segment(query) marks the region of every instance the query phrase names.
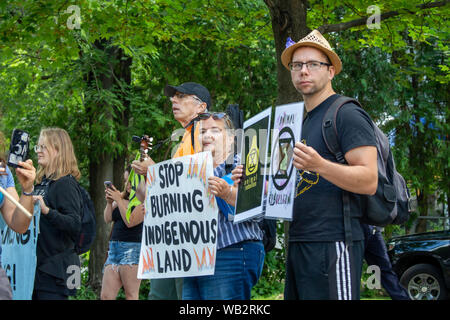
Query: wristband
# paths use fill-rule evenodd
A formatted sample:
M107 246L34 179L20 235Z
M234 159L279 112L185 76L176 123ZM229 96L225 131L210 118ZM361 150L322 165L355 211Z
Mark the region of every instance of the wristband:
M34 191L34 185L32 191L28 193L23 190L22 189L22 194L26 196L32 196Z

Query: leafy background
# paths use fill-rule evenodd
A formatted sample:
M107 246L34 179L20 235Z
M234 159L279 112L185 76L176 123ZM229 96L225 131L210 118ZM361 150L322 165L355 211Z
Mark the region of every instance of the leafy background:
M342 59L345 70L332 82L337 92L358 98L369 113L392 140L397 167L407 181L415 202L412 218L404 227L391 226L386 229L385 236L439 229L443 227L442 220L431 222L423 217L448 215L449 171L449 57L448 2L350 0L339 3L335 1L253 0L141 0L137 1L115 0L42 1L15 0L0 2L0 127L6 138L1 147L5 152L13 127L29 131L35 144L41 127L63 127L71 135L83 175L81 183L88 188L96 206L99 236L89 254L84 256L83 286L78 298L92 299L97 298L101 282L101 271L108 240L109 226L104 223L102 216L104 205L103 180L112 180L119 187L124 166L135 154L138 147L131 142L131 135L149 134L158 141L167 138L179 125L171 116L170 102L163 94L164 85L193 81L204 84L211 92L215 110L224 110L228 104L238 103L248 118L268 107L301 99L290 83L289 73L281 66L279 57L288 35L296 41L316 27L323 32ZM281 246L267 255L263 275L254 290L254 297L281 297L284 275L284 247L286 224L279 223L278 230ZM371 4L379 7L381 15L380 28L368 28L367 21ZM165 159L169 145L152 153L155 160ZM145 298L148 284L143 284L141 297ZM30 155L36 164L35 154ZM74 8L79 10L79 19Z

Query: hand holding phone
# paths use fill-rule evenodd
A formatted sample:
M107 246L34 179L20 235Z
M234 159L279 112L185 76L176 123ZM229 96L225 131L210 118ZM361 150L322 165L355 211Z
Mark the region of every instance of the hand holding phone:
M110 181L104 181L105 188L113 189L112 188L112 182Z
M112 203L113 201L112 197L111 196L111 191L113 190L112 186L112 182L110 181L104 181L105 189L105 197L108 203Z
M18 129L14 129L12 134L10 147L7 161L7 165L15 168L20 167L18 163L21 162L25 162L28 154L29 146L29 142L30 138L28 133L22 130Z

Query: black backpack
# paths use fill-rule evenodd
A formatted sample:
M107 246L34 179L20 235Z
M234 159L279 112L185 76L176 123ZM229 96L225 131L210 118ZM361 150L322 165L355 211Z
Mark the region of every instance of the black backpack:
M370 225L382 227L392 224L403 224L409 219L411 210L410 207L410 194L404 179L396 170L395 163L388 139L384 133L380 130L376 124L372 122L376 139L378 174L378 186L375 194L371 196L367 195L362 196L364 208L361 222ZM337 114L340 108L345 104L350 102L354 103L362 109L361 104L355 99L343 96L339 96L328 109L323 119L322 126L322 132L324 140L328 148L335 156L338 162L342 164L347 164L339 144L336 124ZM344 225L346 237L346 243L351 243L350 203L349 192L343 190L344 221Z
M88 251L95 239L96 233L96 220L95 213L94 204L89 194L78 182L73 176L69 175L77 184L79 188L81 195L82 200L80 216L81 216L81 228L79 233L76 239L75 246L75 250L78 255L80 255ZM50 185L53 181L51 180L43 186L46 190L44 195L48 195L48 189Z
M263 233L263 240L264 248L266 253L270 251L275 247L276 243L276 220L270 219L263 219L258 223ZM229 116L234 125L235 129L242 129L244 120L243 111L239 109L239 104L229 104L226 110L227 115ZM265 199L264 201L263 207L265 207Z
M88 192L82 186L78 184L81 193L82 199L82 203L81 222L82 224L80 232L77 238L77 242L75 244L75 249L78 255L82 254L88 251L95 239L96 235L96 220L95 213L94 204Z

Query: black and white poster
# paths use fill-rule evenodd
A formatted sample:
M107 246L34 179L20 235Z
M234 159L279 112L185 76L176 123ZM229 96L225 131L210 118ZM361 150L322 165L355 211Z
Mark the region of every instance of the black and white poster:
M241 162L244 166L244 173L238 188L238 194L236 202L236 207L234 223L238 223L263 214L262 202L264 195L267 153L269 146L270 125L271 115L271 108L269 108L244 122L243 129L244 129L241 142Z

